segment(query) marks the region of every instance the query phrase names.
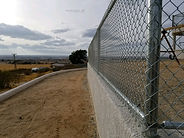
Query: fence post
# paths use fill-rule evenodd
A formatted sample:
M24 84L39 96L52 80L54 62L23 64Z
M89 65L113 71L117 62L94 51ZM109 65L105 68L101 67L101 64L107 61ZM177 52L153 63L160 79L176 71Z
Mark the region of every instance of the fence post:
M153 137L157 136L157 128L158 124L157 120L158 116L158 99L159 79L159 67L160 49L160 45L161 29L161 25L162 5L162 0L148 0L149 5L149 9L148 20L149 26L148 53L147 61L146 78L147 82L146 87L146 103L145 101L146 107L146 119L147 125L149 129L148 133L149 137Z
M98 28L97 31L97 35L98 47L97 52L98 50L98 57L97 61L98 59L97 64L98 64L97 67L98 74L100 71L99 67L100 69L100 28Z

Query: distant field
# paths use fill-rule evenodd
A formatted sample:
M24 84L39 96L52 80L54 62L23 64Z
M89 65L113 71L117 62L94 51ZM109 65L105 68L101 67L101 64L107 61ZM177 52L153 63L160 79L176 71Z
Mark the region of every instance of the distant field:
M42 67L50 67L50 64L17 64L17 69L28 69ZM14 64L12 64L0 63L0 70L4 71L7 70L14 70Z

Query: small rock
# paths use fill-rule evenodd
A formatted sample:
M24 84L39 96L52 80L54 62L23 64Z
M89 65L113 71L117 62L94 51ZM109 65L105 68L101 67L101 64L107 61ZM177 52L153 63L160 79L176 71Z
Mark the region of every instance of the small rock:
M18 118L21 120L23 120L23 117L21 116Z

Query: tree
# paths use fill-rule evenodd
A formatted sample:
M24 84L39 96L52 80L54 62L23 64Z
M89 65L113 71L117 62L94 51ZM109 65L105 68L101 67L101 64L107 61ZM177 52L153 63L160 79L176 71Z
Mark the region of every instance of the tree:
M77 51L73 51L69 57L69 60L74 64L82 64L86 62L87 60L87 51L85 50L75 50Z

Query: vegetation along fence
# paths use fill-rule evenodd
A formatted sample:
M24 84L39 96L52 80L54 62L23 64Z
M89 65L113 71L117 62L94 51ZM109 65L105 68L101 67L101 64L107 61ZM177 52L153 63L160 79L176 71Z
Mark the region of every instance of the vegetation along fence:
M175 132L184 137L184 55L184 0L112 0L103 18L89 47L89 63L93 68L104 80L108 80L110 86L116 87L122 96L122 100L126 101L136 115L137 115L144 119L146 128L145 132L150 132L147 134L152 136L157 135L158 130L163 130L168 136ZM175 131L168 131L169 128Z

